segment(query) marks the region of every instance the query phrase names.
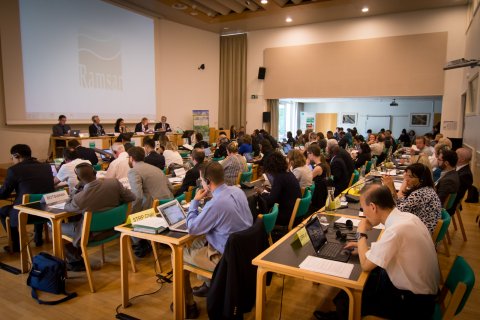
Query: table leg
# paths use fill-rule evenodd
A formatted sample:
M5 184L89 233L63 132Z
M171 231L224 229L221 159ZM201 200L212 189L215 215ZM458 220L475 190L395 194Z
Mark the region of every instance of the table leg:
M173 285L174 319L184 319L184 283L183 260L183 246L171 245L170 246L172 250L173 272Z
M258 320L264 319L264 310L263 310L266 298L266 277L267 271L265 271L262 267L258 267L257 270L256 294L256 303L255 307L256 317L254 317Z
M19 236L20 250L20 254L21 272L23 273L27 273L28 271L28 236L26 231L26 227L28 216L28 214L24 212L19 212L18 221Z
M57 257L62 258L63 247L62 234L61 229L62 219L55 219L51 218L50 221L51 221L52 229L53 255Z
M129 244L129 235L122 233L120 239L120 253L121 275L121 285L122 303L122 307L126 309L129 305L130 307L129 298L128 274Z
M361 318L362 291L360 290L350 289L346 288L342 288L347 294L349 298L349 320L360 320Z

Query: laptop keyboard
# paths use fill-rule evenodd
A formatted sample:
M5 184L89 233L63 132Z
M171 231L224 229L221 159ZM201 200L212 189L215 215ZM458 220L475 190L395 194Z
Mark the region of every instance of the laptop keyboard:
M339 246L336 244L330 243L326 243L326 244L322 246L323 247L319 250L318 254L324 256L334 258L339 254L337 253L341 250L341 246Z
M187 227L186 223L184 223L176 227L176 229L183 230L187 231Z

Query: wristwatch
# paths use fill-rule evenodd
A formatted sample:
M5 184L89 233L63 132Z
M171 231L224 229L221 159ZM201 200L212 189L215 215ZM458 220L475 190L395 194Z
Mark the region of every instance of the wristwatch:
M355 236L355 237L357 240L357 241L361 239L363 237L365 237L365 239L368 239L368 235L364 233L361 233L357 232Z

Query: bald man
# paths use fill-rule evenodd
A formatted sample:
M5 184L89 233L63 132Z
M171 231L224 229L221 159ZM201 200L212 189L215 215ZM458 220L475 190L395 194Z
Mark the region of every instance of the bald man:
M456 168L459 178L460 184L459 188L457 192L457 196L453 205L449 212L452 216L454 214L457 207L460 203L459 209L461 210L461 202L465 195L468 189L472 186L473 182L473 175L470 166L470 162L472 158L472 151L467 148L460 148L456 150L458 158Z
M131 191L127 189L116 179L96 179L96 173L92 166L88 163L81 163L74 168L80 183L71 191L70 197L65 205L65 211L72 212L82 213L89 209L94 212L107 210L118 206L123 203L131 202L135 200L135 196ZM67 268L72 271L84 271L85 267L84 262L81 256L81 251L79 247L82 232L83 216L76 221L70 222L62 224L62 233L73 238L73 243L65 244L65 249L67 264ZM108 231L97 234L89 235L97 240L103 239L106 236L112 236Z

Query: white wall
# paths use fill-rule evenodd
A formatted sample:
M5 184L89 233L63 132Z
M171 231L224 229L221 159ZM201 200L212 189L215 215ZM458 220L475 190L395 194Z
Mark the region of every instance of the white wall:
M322 23L293 27L272 29L250 32L248 36L247 77L247 131L262 127L262 112L266 110L266 104L263 98L263 81L257 79L258 67L263 65L264 51L267 48L353 40L444 31L448 32L447 61L463 57L465 45L465 25L466 7L449 8L362 18ZM461 93L462 73L454 70L445 73L445 86L443 99L442 120L448 120L463 121L457 109ZM461 130L445 131L445 134L451 137L461 137ZM249 97L253 94L259 95L259 99L253 100ZM268 69L265 74L268 80Z
M424 100L397 100L400 106L394 107L389 106L391 100L383 99L377 99L373 100L367 99L352 100L346 99L338 99L338 101L334 101L310 103L304 103L304 111L314 113L334 113L341 110L337 119L337 126L345 129L356 127L359 133L364 135L367 130L372 128L367 126L367 117L376 116L392 116L391 127L386 126L383 128L393 130L393 134L397 139L400 134L402 129L410 130L414 130L418 136L432 131L433 121L433 115L435 111L439 112L442 108L442 103L440 99ZM429 124L426 126L408 126L410 113L424 113L429 114ZM357 114L357 123L353 125L342 124L341 112ZM336 128L331 128L332 132Z
M219 55L219 35L161 19L156 26L158 38L157 85L157 118L164 114L173 128L192 128L192 109L210 109L210 126L217 126L218 119ZM0 65L0 138L0 163L5 163L10 161L9 151L11 146L18 143L25 143L30 145L34 156L43 159L47 158L49 139L51 131L51 125L11 126L5 125L5 112L2 71ZM75 129L87 130L87 125L73 125ZM113 132L113 124L105 125L107 131ZM202 71L198 70L198 66L205 63L206 69Z

